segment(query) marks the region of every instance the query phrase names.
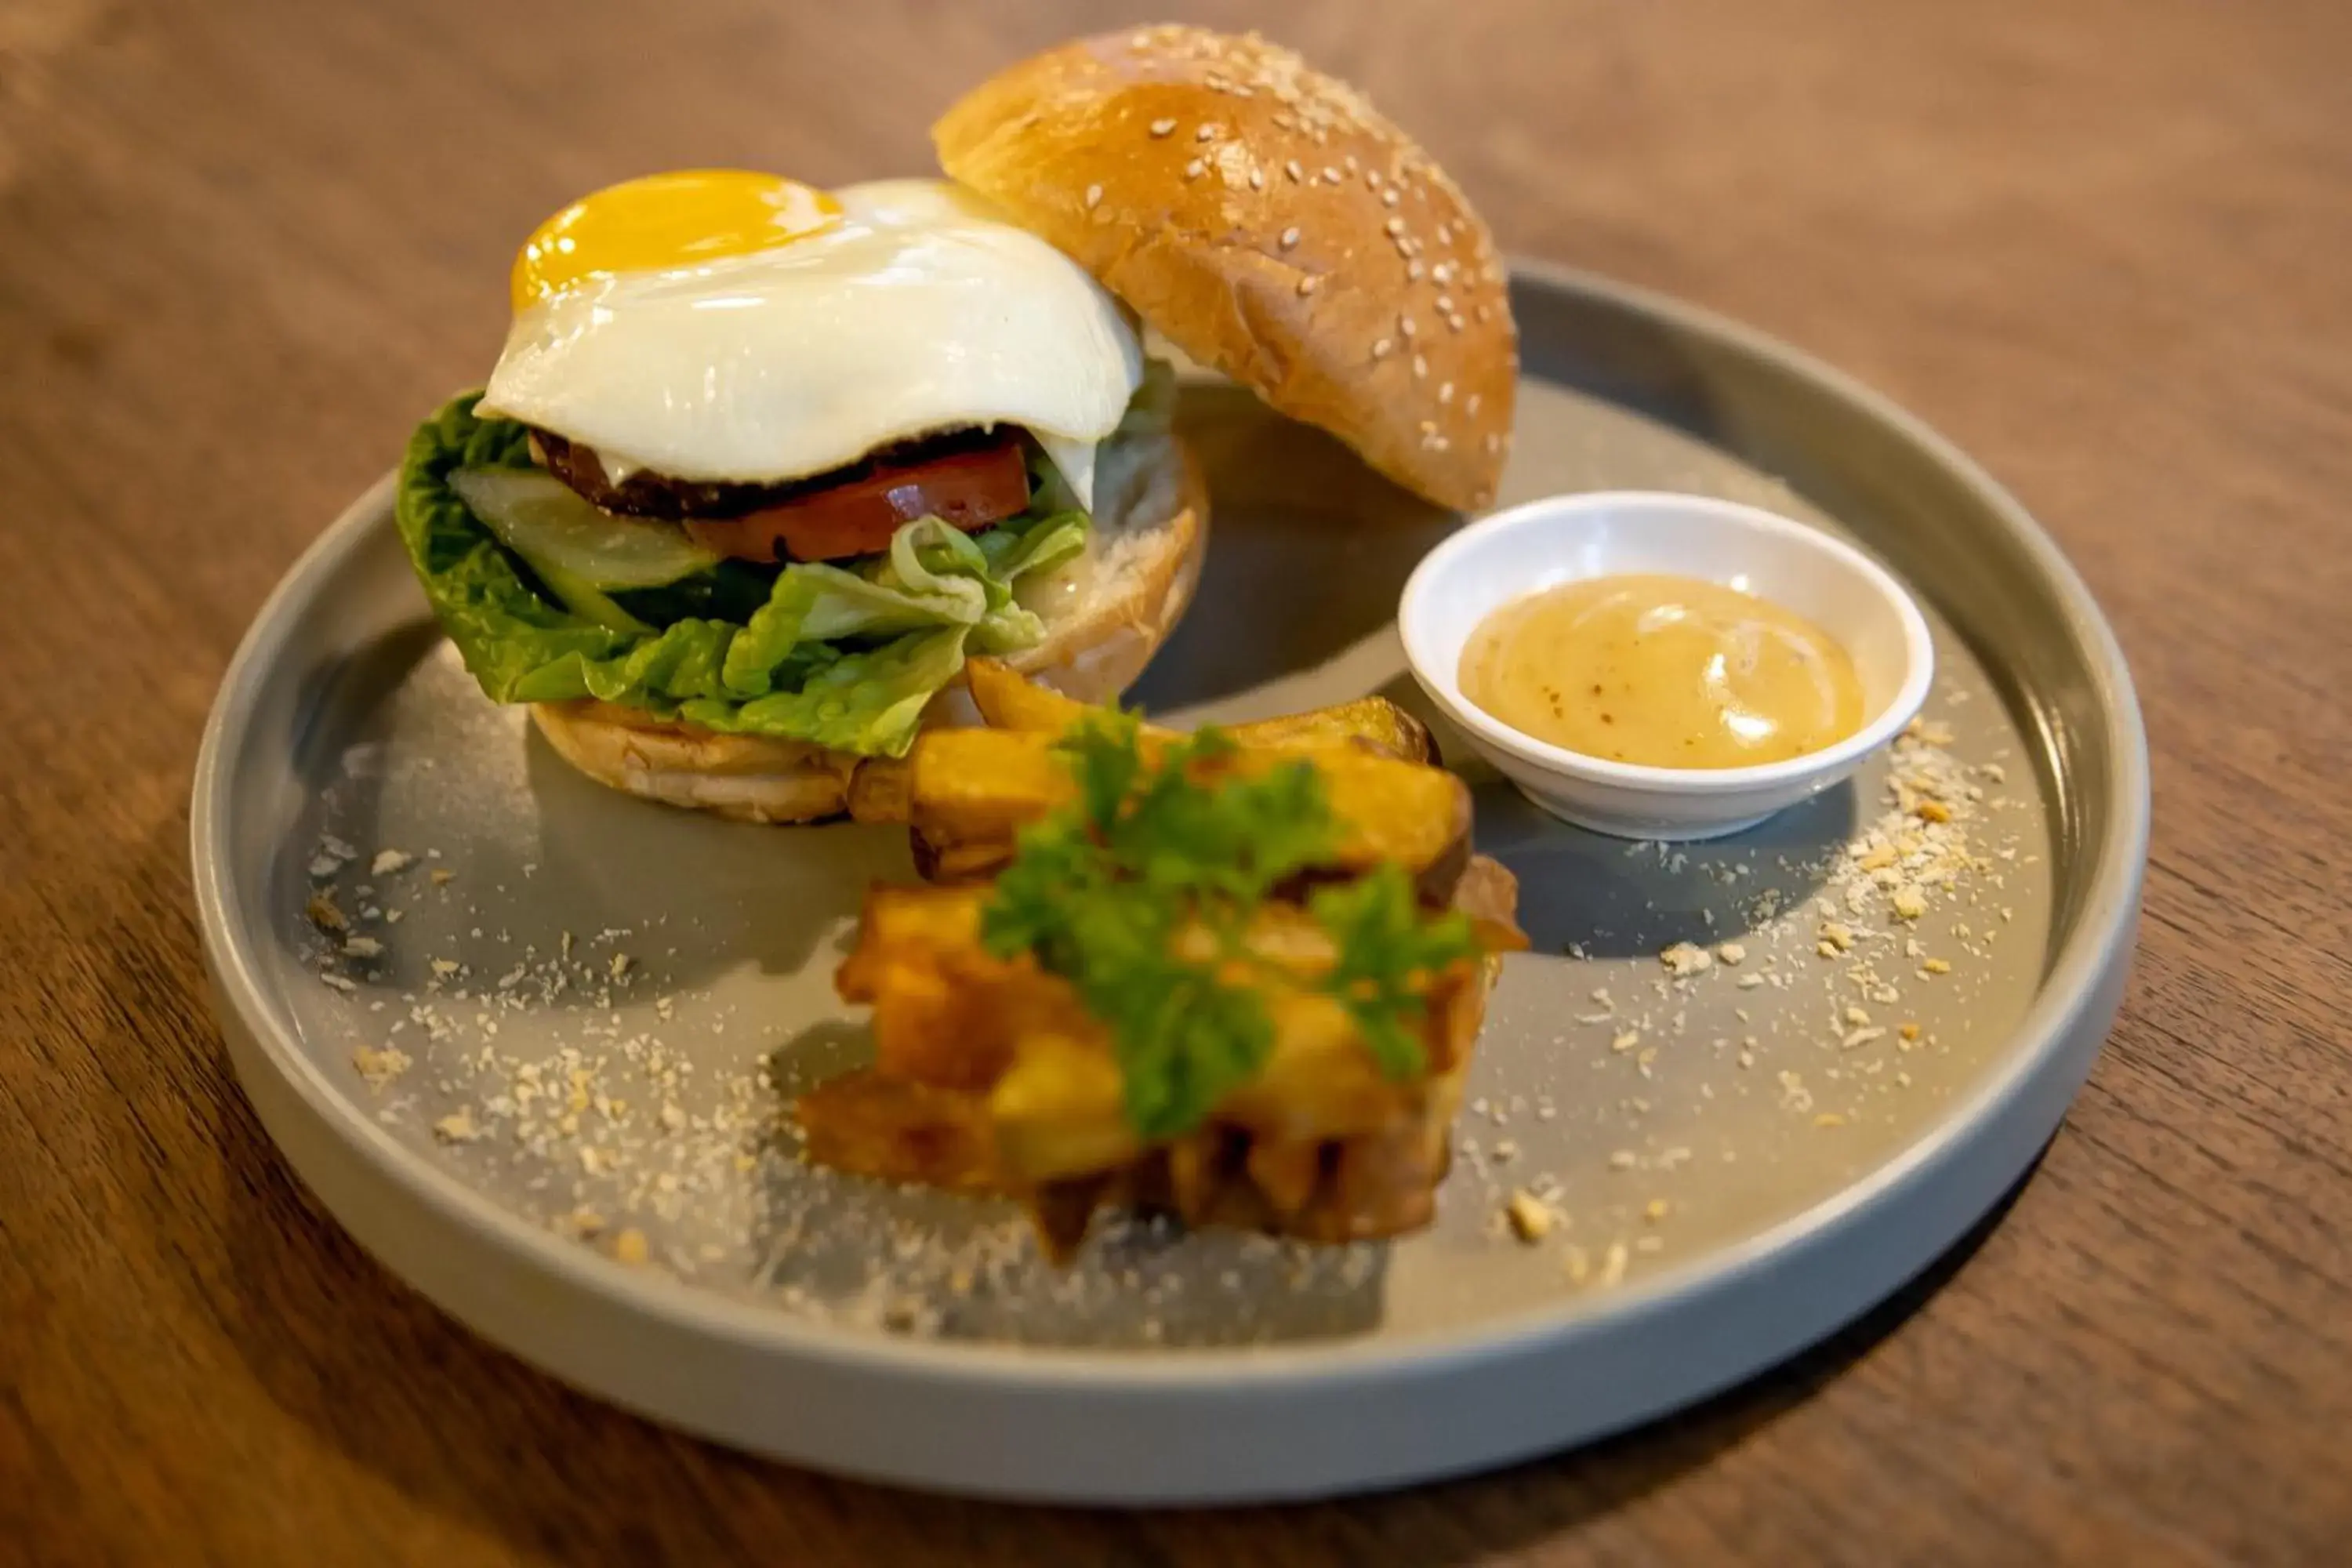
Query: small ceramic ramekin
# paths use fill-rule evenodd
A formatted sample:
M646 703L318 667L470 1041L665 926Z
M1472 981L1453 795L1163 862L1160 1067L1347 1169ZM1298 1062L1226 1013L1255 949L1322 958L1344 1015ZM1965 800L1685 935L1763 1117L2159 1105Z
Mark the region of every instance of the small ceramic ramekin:
M1613 837L1688 841L1736 833L1840 783L1909 723L1930 689L1934 657L1930 631L1916 603L1890 574L1855 548L1813 527L1744 504L1664 492L1613 491L1559 496L1521 505L1468 524L1426 556L1405 585L1398 616L1402 643L1416 679L1479 751L1541 810ZM1565 582L1628 574L1671 574L1706 579L1757 595L1811 620L1847 649L1860 678L1867 720L1856 732L1830 747L1783 762L1728 769L1678 769L1633 764L1593 757L1539 741L1493 718L1463 696L1458 675L1464 648L1484 617L1507 602Z

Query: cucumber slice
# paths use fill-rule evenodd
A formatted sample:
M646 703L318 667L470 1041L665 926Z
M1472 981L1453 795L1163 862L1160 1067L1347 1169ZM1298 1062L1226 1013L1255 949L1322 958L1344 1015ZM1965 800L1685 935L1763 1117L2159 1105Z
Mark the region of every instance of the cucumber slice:
M542 582L572 613L618 632L635 635L651 635L656 628L631 615L600 589L551 564L532 563L533 569Z
M559 594L569 595L560 583L603 595L612 591L663 586L717 566L720 557L695 543L679 525L660 521L615 517L596 508L553 476L537 469L466 467L454 469L447 478L452 489L506 547L520 556ZM614 615L625 615L605 598L604 605Z

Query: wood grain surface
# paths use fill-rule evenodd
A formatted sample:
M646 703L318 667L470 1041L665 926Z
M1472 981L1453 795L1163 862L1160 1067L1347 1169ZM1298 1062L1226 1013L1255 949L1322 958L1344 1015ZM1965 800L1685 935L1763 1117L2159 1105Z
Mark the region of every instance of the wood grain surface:
M814 1478L677 1437L571 1394L473 1340L374 1266L306 1200L235 1088L201 988L185 852L190 763L216 677L264 594L319 527L393 461L414 418L490 362L515 239L571 195L626 174L680 163L772 165L823 184L924 167L929 115L982 70L1067 34L1139 19L1120 4L549 0L529 5L0 0L0 1559L37 1563L2342 1563L2352 1539L2352 10L2338 0L1568 0L1202 8L1225 26L1255 20L1366 87L1458 174L1507 244L1696 299L1798 342L1891 393L1977 455L2047 522L2108 608L2135 666L2157 755L2157 833L2139 964L2122 1022L2065 1129L1999 1223L1898 1302L1795 1367L1646 1432L1487 1479L1330 1506L1184 1516L1058 1512L940 1501Z

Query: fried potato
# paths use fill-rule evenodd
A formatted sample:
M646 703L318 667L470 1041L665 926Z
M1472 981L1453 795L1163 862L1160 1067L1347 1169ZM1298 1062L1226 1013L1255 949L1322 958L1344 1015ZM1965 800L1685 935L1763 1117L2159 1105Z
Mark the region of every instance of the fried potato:
M987 891L980 888L878 888L869 894L856 945L835 977L844 999L872 1004L879 1075L970 1100L991 1140L992 1181L1025 1192L1123 1171L1150 1152L1128 1117L1122 1072L1106 1028L1084 1009L1073 987L1024 955L1000 961L980 943ZM1211 1124L1251 1142L1297 1150L1390 1136L1401 1119L1422 1119L1432 1086L1459 1077L1481 1025L1489 975L1485 963L1466 962L1432 978L1421 1037L1428 1072L1412 1079L1391 1079L1370 1056L1345 1009L1307 983L1334 960L1329 934L1305 909L1270 902L1254 914L1246 943L1274 974L1260 979L1275 1040L1262 1069L1218 1105ZM952 1117L921 1095L885 1105L883 1089L866 1089L850 1109L816 1108L840 1130L811 1143L814 1157L869 1173L908 1170L953 1143ZM1308 1173L1268 1152L1256 1176L1276 1217L1306 1211ZM895 1116L914 1129L885 1136L871 1128ZM833 1158L848 1139L863 1137L856 1151ZM1490 876L1465 879L1492 895ZM893 1138L905 1149L875 1152Z
M920 1184L964 1193L998 1194L1014 1190L999 1169L986 1101L975 1095L890 1077L872 1068L838 1075L803 1095L795 1106L810 1159L836 1169L900 1184Z
M1440 759L1429 729L1406 710L1384 697L1370 696L1333 707L1224 727L1229 737L1244 747L1292 750L1318 750L1355 742L1368 744L1402 761L1435 765Z
M908 808L919 868L929 879L950 881L990 874L1011 858L1017 830L1074 798L1075 785L1045 731L958 730L927 734L914 751ZM1253 775L1299 759L1320 773L1342 836L1329 870L1353 874L1393 859L1412 872L1424 899L1434 903L1449 900L1468 862L1472 805L1467 787L1451 773L1349 745L1294 752L1241 751L1217 763L1220 770Z
M1062 733L1091 710L1089 705L1026 678L1003 660L979 656L967 661L966 677L971 696L985 724L994 729Z
M1308 751L1363 741L1405 761L1435 763L1439 758L1429 731L1418 719L1387 698L1370 696L1328 708L1221 727L1240 746ZM976 657L966 665L970 693L986 725L994 729L1063 733L1092 710L1088 705L1023 676L1003 660ZM1165 739L1182 733L1164 727L1146 725L1146 735Z
M851 777L846 802L848 813L856 822L872 825L902 824L908 821L911 784L911 763L904 758L871 757L861 761Z

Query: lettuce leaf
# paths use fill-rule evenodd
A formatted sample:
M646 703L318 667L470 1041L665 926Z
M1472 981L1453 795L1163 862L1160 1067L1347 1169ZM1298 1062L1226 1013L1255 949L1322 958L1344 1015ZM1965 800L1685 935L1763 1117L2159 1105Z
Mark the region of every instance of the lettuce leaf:
M571 611L467 506L448 480L457 468L530 468L527 432L517 423L476 418L477 392L452 399L411 437L394 503L397 526L430 605L485 693L501 703L595 698L724 731L803 741L860 754L904 755L928 701L960 673L967 651L1005 652L1034 645L1045 632L1039 618L1013 602L1012 584L1023 575L1050 568L1083 548L1088 521L1077 511L1025 514L974 538L932 517L902 526L887 553L849 564L796 563L785 567L745 621L688 615L656 629L625 616L599 620Z

